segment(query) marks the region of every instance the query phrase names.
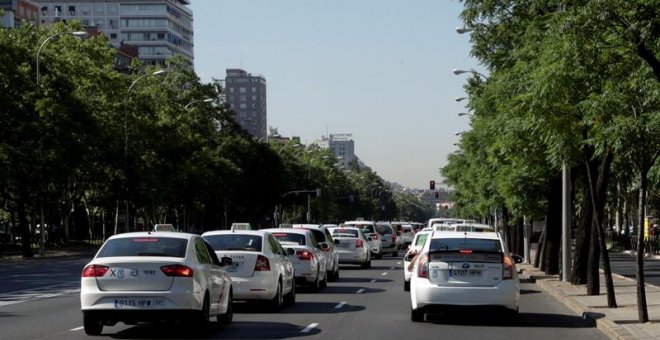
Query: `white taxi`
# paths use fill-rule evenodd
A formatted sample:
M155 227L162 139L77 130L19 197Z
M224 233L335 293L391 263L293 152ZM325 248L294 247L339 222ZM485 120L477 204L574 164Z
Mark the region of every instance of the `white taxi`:
M296 253L291 247L285 251L271 233L260 230L218 230L205 232L202 236L213 248L218 256L232 258L232 264L226 268L232 279L234 290L234 299L239 300L267 300L274 310L278 310L285 304L290 305L295 303L295 286L293 265L287 256Z
M414 262L410 291L411 303L411 321L416 322L424 321L426 313L444 309L453 306L485 306L501 308L515 315L519 312L520 284L514 264L523 261L520 256L509 254L499 233L491 232L465 233L453 232L441 232L433 231Z
M327 266L326 266L328 281L336 281L339 277L339 262L337 250L331 235L328 230L328 228L334 226L332 225L304 224L293 224L292 228L301 228L310 230L313 233L316 240L321 246L322 251L326 261Z
M383 254L381 238L376 229L375 223L372 221L347 221L339 226L345 227L344 226L356 227L361 229L365 236L369 238L369 243L370 249L375 258L379 259L382 258L382 252Z
M410 291L410 282L412 274L413 266L412 262L422 249L428 237L432 230L430 228L426 228L419 231L414 235L413 240L404 258L404 264L403 268L404 274L404 291Z
M336 227L334 228L329 228L329 230L332 234L339 256L339 262L343 264L358 264L363 268L371 268L371 253L369 243L369 238L363 234L361 228L351 227Z
M232 281L221 267L231 265L231 259L225 257L221 263L211 248L199 235L175 232L137 232L116 235L109 238L85 267L82 273L80 296L84 330L88 335L99 335L105 325L113 325L120 321L130 325L145 321L194 321L206 327L211 316L216 316L218 321L225 324L232 321L233 313Z

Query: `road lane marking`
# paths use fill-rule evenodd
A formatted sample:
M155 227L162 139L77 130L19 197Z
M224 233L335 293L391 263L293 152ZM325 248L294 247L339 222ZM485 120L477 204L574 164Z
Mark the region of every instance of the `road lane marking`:
M85 326L81 326L79 327L77 327L69 330L73 331L78 331L83 329L84 327Z
M375 283L379 280L376 279L374 279L369 282L371 283Z
M398 260L397 265L400 265L401 263L401 261L399 261Z
M333 308L337 309L341 309L345 304L346 306L346 302L344 301L341 302Z
M356 294L361 294L366 290L364 289L360 289L356 291Z
M394 270L396 269L396 267L392 267L389 269Z
M318 323L313 323L309 325L300 332L303 333L307 333L309 332L317 326L318 326Z
M384 276L388 274L387 272L380 273L382 274L380 275Z

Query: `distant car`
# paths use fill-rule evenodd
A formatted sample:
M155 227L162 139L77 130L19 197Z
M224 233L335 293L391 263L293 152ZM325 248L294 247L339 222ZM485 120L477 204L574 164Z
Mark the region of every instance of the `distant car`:
M325 257L327 265L327 272L328 281L336 281L339 277L339 257L331 235L328 229L328 225L308 224L293 224L292 228L302 228L310 230L314 235L317 242L321 245L324 257Z
M416 322L424 321L425 313L437 310L445 310L453 306L470 307L468 306L481 307L488 306L500 308L513 316L518 314L520 294L520 285L515 264L522 262L522 257L515 255L510 255L500 234L495 232L442 232L432 231L420 253L414 261L410 287L411 307L411 321Z
M362 232L370 239L369 242L371 252L374 257L378 259L382 258L382 252L380 235L376 231L375 223L372 221L363 221L359 220L357 221L347 221L340 225L340 227L347 226L361 228Z
M426 228L419 231L414 235L413 240L404 258L404 264L403 268L404 274L404 291L410 291L410 282L412 274L412 263L423 247L427 239L429 234L432 232L431 228Z
M278 310L285 304L290 305L295 303L295 286L293 265L287 256L296 253L294 249L289 248L285 251L284 249L271 233L259 230L218 230L205 232L202 236L212 247L218 256L232 258L232 264L225 269L232 278L234 290L234 296L236 300L255 300L268 301L273 309Z
M153 230L154 231L166 231L175 232L178 230L171 224L155 224Z
M382 222L378 222L375 224L377 233L380 235L381 243L381 253L384 254L388 253L395 257L399 256L398 255L398 249L397 236L393 228L388 223Z
M408 224L405 224L402 226L401 237L404 248L405 246L406 248L412 243L415 232L412 226Z
M274 228L270 229L261 229L270 233L278 240L283 247L293 248L296 252L288 256L293 264L296 284L301 284L305 283L309 285L317 291L327 286L326 258L324 256L322 248L310 230L301 228Z
M231 265L231 259L225 258L220 262L210 246L198 235L183 233L162 232L162 233L136 232L115 235L109 238L98 251L96 255L84 268L82 274L80 296L84 330L88 335L99 335L105 325L113 325L120 321L129 324L145 321L193 321L202 326L206 326L211 316L216 316L219 323L227 324L231 322L233 317L233 298L232 281L222 268Z
M371 254L368 237L362 232L362 229L354 227L335 227L329 229L333 236L339 255L339 262L343 264L357 264L364 268L371 268Z

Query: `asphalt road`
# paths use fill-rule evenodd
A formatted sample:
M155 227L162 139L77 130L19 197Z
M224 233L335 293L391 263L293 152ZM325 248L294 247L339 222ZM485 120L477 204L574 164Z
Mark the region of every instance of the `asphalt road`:
M629 278L636 279L636 256L622 253L610 253L610 261L612 272L622 275ZM660 286L660 259L646 258L644 260L644 269L645 283Z
M588 321L573 313L533 284L523 282L519 320L514 322L485 311L474 311L457 315L431 315L425 323L411 323L409 293L403 291L402 258L374 260L371 270L344 265L340 271L340 281L329 283L329 287L316 294L299 288L296 305L276 313L266 312L261 305L237 304L233 323L225 327L215 326L203 335L184 324L127 326L123 324L104 328L103 337L135 339L188 338L231 339L287 339L292 338L325 339L435 339L439 337L453 339L555 339L559 338L598 339L607 338ZM70 258L10 263L4 263L0 269L0 339L77 339L88 338L83 331L79 300L79 275L87 259Z

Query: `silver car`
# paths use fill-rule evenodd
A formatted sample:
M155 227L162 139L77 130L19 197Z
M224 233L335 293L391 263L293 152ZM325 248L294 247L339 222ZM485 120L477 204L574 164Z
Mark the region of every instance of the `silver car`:
M339 260L337 251L327 225L309 224L293 224L292 228L302 228L310 230L314 235L317 242L321 245L324 257L325 257L327 265L327 275L328 281L336 281L339 277Z
M332 234L335 241L336 247L338 250L340 263L353 264L358 264L363 268L371 268L371 253L369 243L369 238L364 234L360 228L352 227L337 227L329 229Z

